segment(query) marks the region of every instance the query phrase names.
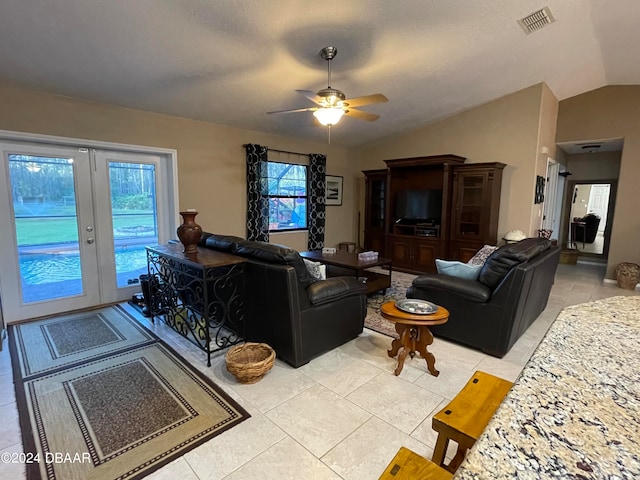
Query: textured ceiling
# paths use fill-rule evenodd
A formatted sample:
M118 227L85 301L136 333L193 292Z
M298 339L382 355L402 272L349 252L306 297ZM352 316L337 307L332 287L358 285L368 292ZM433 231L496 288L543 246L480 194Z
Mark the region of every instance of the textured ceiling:
M317 53L326 45L335 45L339 52L332 64L333 85L352 97L382 92L390 102L361 108L382 116L373 124L347 117L332 129L332 143L347 146L360 145L423 125L543 81L560 100L606 85L639 84L640 4L637 0L548 0L544 5L537 0L455 0L326 0L321 2L282 0L111 0L2 0L0 11L0 80L76 97L321 142L327 141L325 129L314 125L310 112L268 116L267 111L314 106L295 89L317 90L326 87L326 63ZM526 36L516 21L547 4L557 21L534 33Z

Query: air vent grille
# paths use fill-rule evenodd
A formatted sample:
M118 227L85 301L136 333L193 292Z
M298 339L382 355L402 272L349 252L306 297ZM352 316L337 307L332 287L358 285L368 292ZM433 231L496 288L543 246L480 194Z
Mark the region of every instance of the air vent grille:
M530 34L546 26L555 21L555 19L551 13L550 9L546 6L541 9L517 21L518 22L526 34Z

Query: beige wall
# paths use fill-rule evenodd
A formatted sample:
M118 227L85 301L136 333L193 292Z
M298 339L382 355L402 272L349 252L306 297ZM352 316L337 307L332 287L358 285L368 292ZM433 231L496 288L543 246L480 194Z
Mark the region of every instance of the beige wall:
M567 156L567 168L572 174L568 179L573 181L592 180L607 180L618 179L619 175L621 159L621 151L615 151L613 152L590 153L580 154L572 154Z
M324 144L318 144L246 130L86 101L0 84L0 130L6 130L129 144L176 149L178 159L179 203L180 209L195 208L200 212L196 220L205 230L242 236L246 235L245 159L243 143L258 143L271 148L306 153L327 153L327 173L344 177L343 205L327 207L326 244L334 247L338 242L356 240L354 213L358 195L357 183L360 171L352 166L347 149ZM306 250L306 232L272 236L272 243L282 243L301 250Z
M556 148L555 144L557 117L558 111L558 100L546 84L542 84L542 91L538 131L538 141L536 151L536 158L535 171L533 180L535 192L535 177L539 175L546 179L548 157L556 159ZM537 231L541 226L544 203L532 205L531 215L529 229L525 230L532 236L537 236Z
M576 196L575 201L572 206L570 218L579 217L584 217L588 213L587 210L588 202L591 190L591 184L587 184L585 185L576 185Z
M617 197L611 234L611 238L606 278L614 278L615 267L622 262L640 263L640 216L637 212L638 184L640 177L640 86L608 86L560 102L558 118L557 139L558 143L585 141L624 137L624 145L621 157Z
M555 144L555 114L557 110L557 101L546 85L538 84L411 132L386 139L357 150L361 169L385 168L384 159L413 157L452 153L468 158L466 163L503 162L508 166L504 169L498 232L499 240L508 230L519 229L534 235L539 227L538 206L533 207L536 173L546 172L546 155L539 154L542 143L552 149Z

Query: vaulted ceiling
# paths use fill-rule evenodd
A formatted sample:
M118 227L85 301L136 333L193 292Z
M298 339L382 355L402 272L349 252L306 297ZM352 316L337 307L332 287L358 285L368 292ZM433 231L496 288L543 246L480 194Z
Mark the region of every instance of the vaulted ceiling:
M285 0L113 0L3 0L0 9L0 81L90 100L322 142L327 140L326 130L316 125L310 112L268 115L267 111L314 106L295 89L317 91L327 86L326 62L317 53L328 44L337 47L338 54L332 63L332 84L351 97L383 92L390 101L361 108L381 116L375 123L346 117L332 129L331 143L347 146L359 145L415 128L540 82L546 82L559 100L607 85L639 84L640 4L635 0L548 0L545 4L531 0L348 0L327 0L320 2ZM527 36L517 21L547 5L556 21Z

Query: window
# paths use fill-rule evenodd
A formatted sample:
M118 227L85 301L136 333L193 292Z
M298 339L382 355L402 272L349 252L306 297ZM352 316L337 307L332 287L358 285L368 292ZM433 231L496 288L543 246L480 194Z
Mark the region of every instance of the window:
M276 231L307 229L307 167L304 165L267 161L268 170L266 180L267 194L269 201L269 231Z

